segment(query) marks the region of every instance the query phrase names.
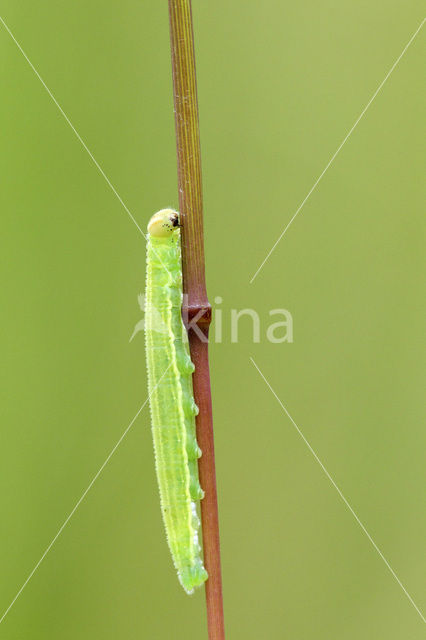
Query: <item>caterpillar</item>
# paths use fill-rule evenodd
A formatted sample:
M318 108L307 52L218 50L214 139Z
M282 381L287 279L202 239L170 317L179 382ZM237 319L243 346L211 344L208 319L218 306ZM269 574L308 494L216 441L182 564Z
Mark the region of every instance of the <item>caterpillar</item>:
M194 369L189 352L187 332L182 320L181 309L183 296L179 214L171 209L164 209L153 215L148 224L145 326L145 339L149 398L157 480L159 489L161 510L168 544L180 583L189 595L209 577L203 565L198 537L200 521L197 511L197 505L204 495L198 480L198 458L202 455L196 439L195 420L198 410L193 397L192 376Z

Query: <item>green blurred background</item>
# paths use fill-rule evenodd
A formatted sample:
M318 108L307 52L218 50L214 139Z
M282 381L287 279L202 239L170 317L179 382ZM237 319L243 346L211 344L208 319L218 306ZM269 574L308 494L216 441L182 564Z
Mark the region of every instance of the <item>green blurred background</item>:
M210 298L222 296L224 341L210 346L227 637L248 640L420 640L425 628L418 614L251 363L253 357L419 608L425 608L425 433L422 424L422 295L421 136L421 64L426 34L421 31L253 284L249 280L422 20L421 2L232 2L193 2L204 175L207 278ZM0 257L2 289L1 352L1 612L5 611L145 399L146 376L142 333L128 344L134 326L142 316L136 295L144 289L144 241L5 29L0 24L1 236ZM203 592L189 599L178 585L165 542L158 501L148 411L143 411L1 624L0 638L42 640L189 640L206 638ZM167 2L4 1L0 13L141 226L156 209L178 205ZM264 339L270 308L288 308L294 320L294 344L271 344ZM262 343L253 344L249 319L241 319L239 343L230 344L229 309L257 309L262 321Z

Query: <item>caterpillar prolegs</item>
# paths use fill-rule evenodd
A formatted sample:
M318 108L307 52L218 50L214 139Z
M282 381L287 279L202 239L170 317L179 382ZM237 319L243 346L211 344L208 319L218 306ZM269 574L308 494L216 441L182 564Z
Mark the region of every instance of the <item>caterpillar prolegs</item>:
M164 209L154 215L148 225L145 330L148 385L156 470L160 496L161 510L171 555L181 584L187 593L192 593L195 587L202 585L208 576L203 564L198 536L200 522L197 512L197 502L205 496L199 484L197 459L202 455L196 439L195 420L198 410L193 397L192 378L194 367L189 354L188 337L181 316L182 296L182 275L179 218L179 214L171 209Z

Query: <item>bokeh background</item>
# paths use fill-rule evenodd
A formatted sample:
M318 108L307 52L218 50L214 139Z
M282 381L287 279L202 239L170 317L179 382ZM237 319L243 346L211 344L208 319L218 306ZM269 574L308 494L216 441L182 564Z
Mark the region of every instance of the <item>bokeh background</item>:
M249 280L423 19L420 1L374 2L196 1L194 11L204 177L206 258L209 296L222 296L224 343L211 345L211 359L227 636L235 640L419 640L424 637L424 623L251 363L253 357L419 608L426 607L424 542L426 538L422 329L424 305L421 192L422 70L426 34L421 31L255 281ZM128 340L141 315L136 296L144 287L144 240L4 28L0 24L1 237L1 445L0 610L5 611L147 396L143 335ZM0 638L42 640L189 640L206 638L203 592L188 598L178 585L166 545L158 503L148 411L143 411L0 625ZM178 206L167 2L109 1L39 2L3 0L0 13L140 225L159 207ZM271 344L265 338L269 309L288 308L294 319L294 344ZM239 343L230 342L230 309L257 309L262 323L261 343L254 345L249 319L241 319Z

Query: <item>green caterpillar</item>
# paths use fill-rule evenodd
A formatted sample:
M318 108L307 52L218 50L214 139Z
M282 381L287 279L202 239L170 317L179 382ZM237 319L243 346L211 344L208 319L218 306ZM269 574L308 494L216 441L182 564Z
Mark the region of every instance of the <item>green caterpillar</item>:
M157 478L160 495L161 509L168 543L180 583L189 595L197 587L203 584L208 576L203 564L198 536L200 522L197 512L197 502L205 496L199 484L197 459L202 455L196 439L195 420L198 410L193 397L192 378L194 367L189 354L187 333L181 317L182 296L182 279L179 214L171 209L164 209L154 215L148 225L145 330L149 396Z

